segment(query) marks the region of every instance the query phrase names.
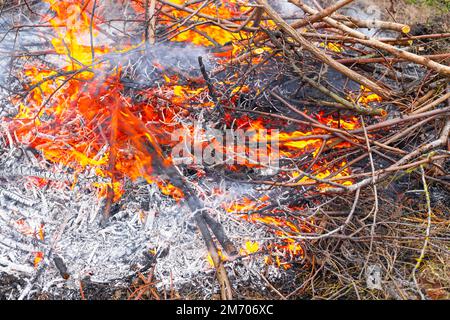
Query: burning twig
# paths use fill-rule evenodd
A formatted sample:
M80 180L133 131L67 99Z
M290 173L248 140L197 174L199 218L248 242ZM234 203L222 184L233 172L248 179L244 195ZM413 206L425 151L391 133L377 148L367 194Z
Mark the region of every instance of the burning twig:
M206 84L207 84L210 96L211 96L215 106L219 111L222 116L224 113L222 107L219 103L218 99L213 87L210 79L206 70L206 68L203 62L203 58L198 56L198 60L200 68L202 75L205 80Z

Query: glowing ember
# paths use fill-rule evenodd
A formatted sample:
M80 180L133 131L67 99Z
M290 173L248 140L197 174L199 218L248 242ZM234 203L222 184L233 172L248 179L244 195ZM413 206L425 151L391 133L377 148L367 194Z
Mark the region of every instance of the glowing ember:
M323 42L319 44L319 47L325 48L330 51L334 52L339 53L343 52L343 46L337 43L329 42L326 44Z
M44 258L44 253L39 251L40 252L36 252L35 254L33 263L35 268L38 268L39 264L41 263Z
M310 233L313 231L314 221L312 220L307 222L299 219L292 220L282 213L279 209L262 210L270 205L269 196L266 195L257 200L253 200L248 198L233 203L225 209L231 213L242 213L240 217L245 220L252 223L260 223L270 226L272 233L276 235L279 239L276 243L272 243L267 246L267 250L271 253L271 257L266 259L267 264L275 263L280 266L287 268L291 267L291 261L295 261L304 257L304 250L301 242L293 237L301 233ZM248 242L246 248L240 251L249 254L252 248L258 250L260 247ZM293 208L288 209L293 212L302 210L302 208Z
M370 104L371 103L380 103L384 100L378 95L374 93L369 89L364 87L365 86L361 86L361 92L357 98L356 99L357 102L361 104L366 106ZM351 96L350 95L350 99L355 100L355 98Z

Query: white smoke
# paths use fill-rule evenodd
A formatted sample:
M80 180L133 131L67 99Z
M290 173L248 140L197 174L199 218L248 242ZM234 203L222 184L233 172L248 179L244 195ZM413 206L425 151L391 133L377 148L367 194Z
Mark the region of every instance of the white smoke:
M303 15L303 11L293 4L289 3L288 0L270 0L269 2L272 7L279 13L284 16L290 17L297 16L295 17L300 17Z
M341 10L341 13L348 16L362 20L372 21L374 27L370 29L358 29L358 31L362 32L369 37L373 36L379 32L376 21L381 20L382 14L380 7L370 1L361 0L363 1L358 1L354 2L351 6L345 7Z

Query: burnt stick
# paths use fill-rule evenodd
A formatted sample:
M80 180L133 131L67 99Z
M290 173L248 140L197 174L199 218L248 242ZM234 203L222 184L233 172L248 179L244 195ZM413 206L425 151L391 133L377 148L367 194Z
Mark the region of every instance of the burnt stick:
M210 78L209 77L204 64L203 59L200 55L198 59L199 64L202 75L207 85L210 94L216 107L219 111L222 116L224 112L224 111L222 107L221 107Z

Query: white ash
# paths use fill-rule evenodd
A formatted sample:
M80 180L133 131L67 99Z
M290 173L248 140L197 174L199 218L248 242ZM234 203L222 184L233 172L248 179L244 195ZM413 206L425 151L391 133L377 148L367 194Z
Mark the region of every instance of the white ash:
M288 2L288 0L270 0L269 3L276 11L283 15L287 17L300 17L304 14L302 10L300 8L293 4Z
M196 284L196 290L206 298L217 292L218 287L214 277L214 270L207 260L207 251L202 238L191 218L192 213L161 193L156 187L140 182L133 184L132 191L121 200L120 210L110 220L106 227L100 227L99 219L102 214L103 204L88 181L79 182L75 187L64 181L49 181L49 185L39 186L32 182L37 178L19 175L20 171L32 174L33 170L16 170L16 177L11 174L0 177L0 211L0 271L17 275L29 281L32 289L24 293L24 298L30 298L37 290L56 293L64 289L78 290L80 280L89 277L91 281L99 283L119 283L126 286L133 275L149 261L143 253L156 250L155 275L158 289L180 288ZM258 241L262 247L267 238L266 230L260 226L246 222L231 213L226 213L222 206L240 198L243 194L252 192L251 188L208 181L201 187L196 187L198 193L205 196L204 201L213 216L222 223L227 234L239 249L247 240ZM273 279L279 276L280 271L276 268L267 268L262 255L241 258L226 263L233 285L250 284L260 291L265 285L257 275L264 271L266 276ZM32 234L25 235L18 227L18 221L22 221L33 230L38 230L40 225L44 223L45 238L42 242ZM70 277L67 281L63 279L53 260L56 255L66 263ZM36 166L36 157L32 163L24 157L16 158L14 166ZM36 270L33 265L37 251L44 251L45 257ZM39 174L48 169L48 164L41 161ZM213 188L223 190L218 193L210 193ZM2 167L0 172L8 172L8 168ZM9 157L15 152L6 153L2 155ZM58 178L68 174L60 172ZM142 205L148 201L148 207Z

